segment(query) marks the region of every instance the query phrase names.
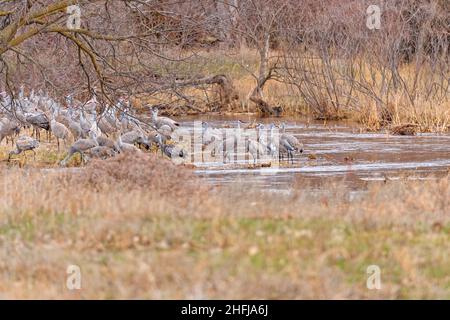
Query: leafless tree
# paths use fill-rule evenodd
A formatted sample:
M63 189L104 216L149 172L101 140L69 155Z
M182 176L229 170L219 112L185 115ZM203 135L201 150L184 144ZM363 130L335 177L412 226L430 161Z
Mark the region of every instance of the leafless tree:
M84 99L95 86L99 97L106 104L123 95L135 97L136 107L139 101L163 104L169 112L217 110L235 102L238 97L230 75L219 72L211 72L208 59L204 52L216 49L229 59L243 46L256 52L258 64L248 66L237 59L233 61L254 78L254 85L245 98L256 103L263 113L276 114L280 111L271 106L264 94L264 89L269 81L283 82L318 118L337 119L346 117L353 111L372 117L377 126L395 121L396 108L400 106L411 109L413 114L419 114L417 106L432 101L438 103L448 101L449 74L450 4L444 0L395 0L378 2L382 9L382 30L369 30L366 26L366 8L374 2L367 0L184 0L175 1L164 0L24 1L1 1L0 20L0 88L15 92L20 84L37 89L45 88L59 98L70 92ZM76 4L81 10L81 24L79 28L68 28L66 23L68 18L67 7Z
M101 101L111 103L118 95L151 96L164 93L177 96L184 101L191 101L182 92L184 88L191 86L219 86L227 96L225 100L232 99L232 86L226 75L184 74L180 71L182 64L187 62L192 55L188 52L182 53L175 48L185 48L201 40L201 32L210 22L210 17L201 17L194 1L182 1L175 4L168 1L86 1L66 0L62 1L3 1L2 10L0 14L0 68L2 72L1 86L14 93L19 85L25 83L28 87L37 89L44 88L59 97L70 92L86 98L95 86ZM71 18L71 13L66 10L71 6L76 6L81 9L80 26L75 28L67 26L67 20Z

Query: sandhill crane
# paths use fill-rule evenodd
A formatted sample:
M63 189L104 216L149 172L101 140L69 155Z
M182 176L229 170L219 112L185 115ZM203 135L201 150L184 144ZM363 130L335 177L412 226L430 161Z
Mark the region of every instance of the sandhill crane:
M9 153L8 162L10 161L12 155L16 155L20 154L24 152L26 158L26 151L32 151L34 155L34 161L36 158L36 153L34 149L38 148L39 146L39 142L35 139L28 136L21 136L17 139L16 144L16 150L13 150Z
M263 132L262 130L258 130L258 138L255 140L251 138L248 139L246 143L246 152L248 152L251 156L252 154L254 164L256 164L258 158L264 156L267 152L267 147L261 143L259 141Z
M97 136L97 141L100 147L107 147L116 151L117 152L121 151L120 150L116 142L109 138L104 136L99 136L98 138Z
M141 151L135 146L133 144L125 143L122 141L122 137L120 135L117 142L119 148L121 152L126 153L136 153Z
M69 151L67 155L60 163L61 166L65 166L70 158L74 155L74 154L79 153L83 162L85 162L85 158L84 153L93 148L98 146L97 137L95 132L89 132L89 134L90 138L86 139L80 139L74 142L72 145L69 149Z
M254 164L256 164L257 159L262 156L266 154L266 149L262 144L257 141L250 139L247 142L246 147L246 151L250 154L252 155Z
M285 133L285 125L283 122L280 127L281 129L281 133L280 140L285 140L297 151L301 153L303 153L303 144L299 142L297 138L290 134Z
M180 124L172 119L171 119L167 117L158 117L158 112L160 111L156 108L153 108L151 114L152 112L152 118L151 118L153 123L156 127L158 129L164 125L170 126L171 130L173 130L177 129L175 128L180 126Z
M267 143L267 149L270 156L274 157L277 155L278 151L277 145L275 141L274 140L274 136L273 132L275 127L274 124L271 124L269 128L269 135Z
M175 145L169 145L164 143L161 135L157 133L156 138L156 139L161 150L161 152L170 158L184 158L187 156L187 152L183 149L178 147Z
M97 119L96 114L96 112L93 113L91 123L91 129L90 127L89 132L94 132L97 138L98 137L102 135L102 132L98 126L98 124L96 120Z
M130 144L134 144L139 142L145 140L145 135L142 131L138 130L134 130L125 133L121 135L121 138L122 142Z
M23 111L19 110L18 108L14 108L13 112L12 112L14 116L18 121L21 125L23 127L29 128L29 125L26 120L26 116Z
M81 138L85 138L87 135L88 130L84 131L78 121L75 121L73 107L74 102L73 100L73 96L71 95L66 96L67 114L66 116L67 124L63 122L70 131L75 140L77 140Z
M94 112L97 108L98 101L97 100L96 92L96 88L92 88L91 92L92 96L90 100L87 101L84 105L84 109L88 111L89 112Z
M117 105L112 108L105 111L104 116L105 120L115 129L113 130L117 131L119 127L120 129L120 122L117 118L115 112L116 107L117 109Z
M266 150L266 154L271 155L269 156L274 157L278 154L278 150L275 142L274 139L273 131L275 126L272 123L269 128L269 136L267 137L267 141L263 141L263 135L265 128L266 127L262 124L258 124L257 126L258 132L258 142L263 145L263 146Z
M64 124L60 123L55 120L55 116L56 110L52 113L52 117L50 123L50 127L51 131L56 138L57 139L57 143L58 153L60 150L60 139L64 141L64 146L68 145L67 144L67 140L70 136L70 132Z
M58 112L55 117L54 117L56 121L62 124L67 128L69 127L69 117L67 113L65 115L61 113L63 112L59 111Z
M14 140L13 139L14 135L18 135L20 132L20 128L19 124L15 121L10 120L6 118L1 120L0 123L0 143L2 142L5 137L7 139L6 141L8 142L8 138L12 139L11 140L11 144L13 145L14 144Z
M217 142L221 139L222 133L220 130L213 128L206 122L202 122L202 141L203 145L207 145L215 141Z
M148 142L150 148L151 144L153 144L159 146L158 136L161 136L161 139L164 144L170 139L170 136L167 136L155 130L153 130L149 132L147 136L147 144Z
M73 96L74 95L70 94L65 97L65 99L66 105L69 111L70 110L73 108Z
M100 118L98 122L98 126L102 133L106 135L107 136L109 136L115 133L116 132L116 128L106 119L106 114L104 113Z
M241 125L242 121L238 120L236 129L231 130L231 129L226 131L226 135L225 136L221 141L222 141L222 145L224 152L224 159L229 161L231 160L231 156L242 151L247 152L247 145L244 145L244 150L239 150L240 142L244 137L242 135Z
M69 116L68 126L67 127L70 131L75 140L77 140L81 138L85 138L86 136L85 132L84 132L79 123L75 121ZM71 111L72 110L68 111L71 112Z
M125 112L121 112L119 116L120 128L120 130L125 131L129 130L130 128L130 121L129 117Z
M131 131L121 135L121 139L123 143L131 144L133 145L138 144L140 147L143 146L147 149L151 148L150 147L150 143L147 138L144 131L140 129L136 129L136 130Z
M295 148L291 146L287 140L281 139L280 138L279 149L279 154L280 160L283 160L285 154L287 155L288 163L290 158L293 165L293 160L295 149Z
M169 125L165 124L156 129L160 132L166 135L171 135L174 130Z
M87 152L92 158L103 159L103 160L114 156L116 155L116 150L107 146L96 146L96 147L89 149Z
M85 117L84 112L82 109L80 113L79 124L82 130L84 135L87 136L92 126L92 122L91 124Z
M2 91L4 92L0 92L0 106L4 108L6 108L6 106L10 105L11 101L11 98L6 92Z
M40 140L40 130L43 129L47 131L47 133L49 132L50 128L50 122L48 118L45 114L41 112L36 112L38 113L33 113L26 116L26 122L33 126L33 133L38 141Z
M21 85L19 89L18 97L20 100L24 99L24 85Z

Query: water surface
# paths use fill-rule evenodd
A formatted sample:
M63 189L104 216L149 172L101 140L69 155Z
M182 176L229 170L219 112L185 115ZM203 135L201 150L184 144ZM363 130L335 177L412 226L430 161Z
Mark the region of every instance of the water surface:
M314 122L292 119L274 119L266 118L255 120L261 123L273 123L277 124L283 121L286 125L286 132L291 134L298 138L305 146L305 153L295 155L293 164L281 163L280 167L272 167L254 168L246 162L242 163L227 164L208 162L195 162L196 173L208 183L215 186L236 185L240 187L258 188L262 190L281 191L289 191L294 185L302 184L319 187L325 183L344 180L349 187L359 189L374 181L394 180L406 177L410 179L434 179L447 173L450 168L450 134L419 134L415 136L394 136L384 132L368 133L351 124ZM214 127L221 128L237 127L237 119L250 123L256 119L248 117L231 118L223 117L209 117L200 119L184 119L181 124L187 128L192 128L195 121L206 121Z

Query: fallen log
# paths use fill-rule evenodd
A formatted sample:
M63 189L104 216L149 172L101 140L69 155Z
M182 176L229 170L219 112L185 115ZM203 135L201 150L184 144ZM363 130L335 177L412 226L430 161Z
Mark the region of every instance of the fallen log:
M220 75L210 76L191 79L183 80L185 79L179 79L175 80L174 86L177 88L188 87L195 87L203 85L217 85L221 88L220 95L221 101L224 105L228 105L234 101L240 99L234 87L231 79L227 75L221 74Z
M277 106L273 107L271 106L265 101L261 98L254 96L250 96L249 100L255 103L257 107L263 115L268 116L277 116L275 117L281 116L282 111L283 111L281 106Z
M416 132L417 134L419 130L419 126L416 124L403 124L405 125L400 125L392 127L389 130L390 133L394 135L416 135Z

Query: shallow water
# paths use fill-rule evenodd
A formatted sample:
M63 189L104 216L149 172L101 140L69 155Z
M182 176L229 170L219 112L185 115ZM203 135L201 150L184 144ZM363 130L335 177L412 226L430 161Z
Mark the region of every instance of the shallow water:
M301 184L320 189L324 184L344 180L348 187L356 190L365 188L366 184L372 182L398 179L404 177L411 179L434 179L447 173L450 168L450 135L422 134L415 136L393 136L384 132L372 133L361 132L359 128L351 124L347 125L340 123L307 122L303 120L287 119L273 119L265 118L256 120L262 123L278 123L282 120L286 125L286 132L295 135L304 145L305 153L295 155L294 164L281 163L279 167L254 168L244 161L233 164L227 164L207 162L195 162L196 173L208 183L215 186L219 186L236 184L242 187L257 188L262 190L281 191L289 191L293 186ZM195 121L206 121L214 127L236 127L237 119L251 123L255 118L245 118L209 117L201 119L185 119L181 121L183 127L192 128Z

